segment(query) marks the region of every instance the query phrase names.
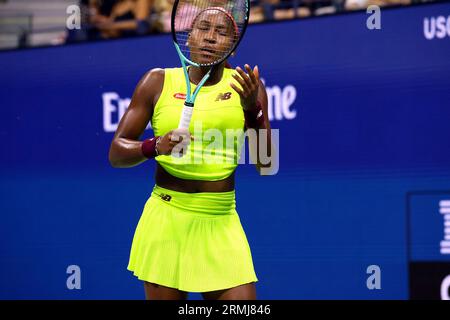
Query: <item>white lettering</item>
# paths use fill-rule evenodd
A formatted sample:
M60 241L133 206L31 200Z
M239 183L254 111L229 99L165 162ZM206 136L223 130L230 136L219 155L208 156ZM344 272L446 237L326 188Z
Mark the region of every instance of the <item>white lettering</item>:
M282 113L285 119L293 119L295 118L297 113L296 110L290 110L290 108L293 104L296 98L297 93L295 87L291 85L288 85L283 89L282 94Z
M268 101L268 117L270 121L275 120L281 120L286 119L291 120L295 118L297 114L296 110L290 110L293 106L297 96L297 92L296 88L292 85L288 85L282 89L280 86L275 85L273 86L266 86L267 97ZM264 79L260 80L265 83Z
M369 290L377 289L381 289L381 270L379 266L377 265L371 265L367 267L366 273L371 275L367 278L366 285Z
M439 39L443 39L447 36L450 37L450 16L447 17L443 16L437 16L439 17L424 18L423 23L423 29L424 35L427 40L431 40L435 38Z
M119 95L115 92L106 92L102 94L103 110L103 128L105 132L115 132L121 119L125 113L132 99L128 98L121 99ZM151 124L150 120L145 129L151 129Z
M450 275L449 275L442 281L440 291L442 301L443 300L450 300L449 290L450 288Z
M441 16L439 16L436 20L436 27L437 31L436 32L436 37L440 39L444 38L446 35L446 21L445 17Z
M426 39L431 40L434 38L435 30L435 19L433 18L430 19L426 18L424 20L424 34Z
M66 12L66 13L70 15L66 20L66 27L70 30L79 29L77 30L81 29L81 20L80 7L77 5L71 5L67 7Z
M372 15L367 18L366 22L366 26L369 30L380 29L381 29L381 11L379 6L375 5L371 5L367 8L366 12L367 14L372 13Z
M113 112L117 112L117 106L113 104L113 101L117 101L119 98L118 94L113 92L108 92L110 93L105 93L102 95L103 105L103 127L105 132L114 132L117 128L118 124L112 122L112 114Z
M77 265L71 265L67 267L66 273L71 275L67 278L66 283L66 285L69 290L77 289L81 289L81 271L79 266Z
M211 315L212 309L214 307L190 306L187 304L183 307L179 307L178 312L179 315L203 315L207 318Z

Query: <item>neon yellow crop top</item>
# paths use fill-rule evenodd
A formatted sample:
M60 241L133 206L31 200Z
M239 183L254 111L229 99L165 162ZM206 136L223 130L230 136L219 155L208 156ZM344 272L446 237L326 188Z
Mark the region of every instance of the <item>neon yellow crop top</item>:
M169 174L182 179L215 181L225 179L236 169L244 140L244 115L239 95L228 85L232 82L240 87L236 80L231 76L234 70L225 68L222 79L217 84L210 86L203 86L197 96L189 129L194 138L183 157L177 158L170 155L161 155L154 158ZM180 119L186 92L186 85L182 68L166 68L163 89L154 109L152 120L152 125L155 136L163 136L169 131L177 128ZM196 88L195 84L191 83L191 93Z

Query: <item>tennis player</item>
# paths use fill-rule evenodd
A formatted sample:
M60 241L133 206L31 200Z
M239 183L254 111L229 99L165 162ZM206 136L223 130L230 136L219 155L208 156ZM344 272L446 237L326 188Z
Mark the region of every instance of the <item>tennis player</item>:
M188 135L174 141L173 132L177 128L183 106L186 87L182 68L152 69L143 76L135 89L130 105L121 120L110 147L109 160L113 167L133 167L149 159L156 159L155 186L145 205L134 235L128 267L144 284L146 299L187 299L189 292L201 292L204 299L256 299L256 275L248 242L236 210L235 195L235 172L238 162L178 162L171 154L174 147L180 143L189 146L183 157L198 156L207 157L212 155L204 150L211 141L196 142L200 137L192 135L194 123L201 123L203 130L211 129L220 130L225 138L228 129L255 130L266 134L268 150L270 154L270 125L267 112L267 96L265 88L259 78L258 66L231 69L226 61L214 67L210 77L198 94ZM203 48L192 52L196 60L209 59L236 35L232 16L222 11L209 8L200 12L194 21L188 41ZM237 139L232 146L224 144L219 153L238 160L241 145ZM203 78L208 68L189 67L188 74L193 88ZM150 120L155 136L143 141L138 141ZM265 166L258 159L256 165L259 171ZM248 140L254 147L260 139Z

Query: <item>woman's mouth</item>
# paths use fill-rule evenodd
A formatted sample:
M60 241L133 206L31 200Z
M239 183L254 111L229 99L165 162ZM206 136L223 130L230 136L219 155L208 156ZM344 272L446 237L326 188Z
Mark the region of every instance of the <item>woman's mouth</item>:
M201 48L200 50L203 55L209 55L213 56L216 55L216 51L213 49L209 47L203 47L205 48Z

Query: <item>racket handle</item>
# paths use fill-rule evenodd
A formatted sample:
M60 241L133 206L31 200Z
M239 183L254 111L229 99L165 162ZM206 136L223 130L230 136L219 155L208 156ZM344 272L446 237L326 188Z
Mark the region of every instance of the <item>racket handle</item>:
M193 104L191 103L185 102L182 112L178 128L188 129L189 127L192 116L193 110Z

